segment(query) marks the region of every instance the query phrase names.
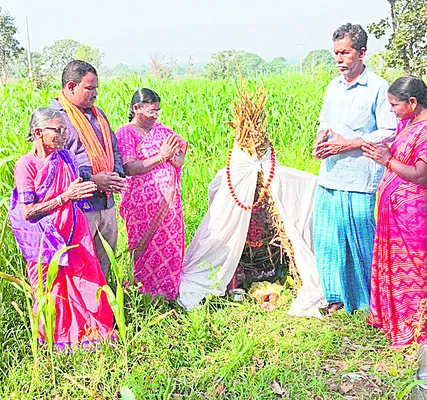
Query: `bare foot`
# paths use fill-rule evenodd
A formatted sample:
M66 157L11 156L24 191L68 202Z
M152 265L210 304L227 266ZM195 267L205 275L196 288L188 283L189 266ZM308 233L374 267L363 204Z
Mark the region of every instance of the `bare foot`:
M326 316L330 316L336 311L344 307L344 305L342 302L338 302L336 303L331 303L327 308Z

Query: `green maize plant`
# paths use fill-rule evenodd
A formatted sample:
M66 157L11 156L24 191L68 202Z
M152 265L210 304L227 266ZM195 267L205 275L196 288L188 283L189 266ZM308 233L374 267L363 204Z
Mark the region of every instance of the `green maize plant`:
M52 293L53 285L58 273L59 261L62 254L71 248L77 247L77 245L65 247L55 253L48 267L45 284L43 283L42 260L42 255L43 237L40 249L38 267L38 280L35 286L34 291L24 277L18 278L4 272L0 272L0 277L10 283L24 294L26 300L27 312L28 318L30 322L29 336L31 340L31 347L34 361L33 376L30 392L32 393L34 388L34 380L37 375L39 359L38 346L38 331L40 322L44 330L45 337L50 356L52 371L52 378L55 385L55 378L53 358L53 350L55 327L55 321L56 315L55 304ZM15 303L14 306L26 326L26 321L24 314Z
M96 296L98 303L102 292L106 294L108 301L113 312L118 329L120 338L124 346L123 358L127 369L127 340L125 316L123 282L125 277L124 270L122 263L118 263L111 247L98 230L100 238L111 264L111 270L115 278L116 284L116 293L114 293L110 286L106 284L98 289Z
M70 249L78 246L79 245L68 246L57 251L54 255L49 265L47 272L45 284L43 283L42 264L42 254L43 238L42 241L38 265L38 280L34 291L35 299L37 328L40 317L44 331L45 338L50 356L52 372L52 378L54 386L56 381L55 376L55 371L53 357L53 352L56 314L55 303L52 293L53 285L57 276L59 268L59 261L62 254ZM33 341L37 340L33 331Z

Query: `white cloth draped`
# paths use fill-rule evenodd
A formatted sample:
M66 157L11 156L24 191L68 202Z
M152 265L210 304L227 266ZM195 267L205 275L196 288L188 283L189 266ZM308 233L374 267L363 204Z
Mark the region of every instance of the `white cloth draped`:
M193 309L207 294L223 295L236 270L243 251L251 216L251 210L245 210L238 206L232 196L228 187L225 169L221 169L209 185L209 208L196 233L185 255L179 293L179 302L185 309ZM295 262L303 283L288 312L290 315L322 317L318 308L326 304L317 271L311 242L312 226L312 213L317 182L316 176L302 171L280 166L276 160L275 174L270 189L275 204L282 218L286 232L294 248ZM271 152L270 147L261 162L255 156L251 158L235 144L233 150L230 163L231 183L238 198L244 205L250 205L254 201L258 172L262 169L266 178L269 176L271 165Z

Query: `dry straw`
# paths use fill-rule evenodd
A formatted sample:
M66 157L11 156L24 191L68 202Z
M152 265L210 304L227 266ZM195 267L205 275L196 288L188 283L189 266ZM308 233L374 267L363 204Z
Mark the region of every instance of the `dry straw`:
M286 261L289 273L297 287L301 287L301 280L295 264L293 247L286 232L282 219L274 203L270 189L264 195L260 205L252 210L250 227L257 227L255 232L249 230L244 250L239 265L245 274L262 277L265 266L270 265L274 267ZM257 159L262 159L270 145L267 135L267 120L265 112L265 106L267 98L265 89L262 85L251 95L241 75L238 98L234 105L234 116L233 121L228 123L234 128L235 138L240 149L252 157L256 153ZM260 191L264 190L266 180L262 170L258 174L257 185L254 200L260 198Z

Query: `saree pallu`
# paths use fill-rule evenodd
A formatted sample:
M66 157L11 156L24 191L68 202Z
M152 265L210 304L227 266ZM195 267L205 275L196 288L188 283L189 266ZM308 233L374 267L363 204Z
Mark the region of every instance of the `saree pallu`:
M378 218L373 257L372 272L370 315L367 322L383 330L395 346L404 345L424 341L427 337L426 321L427 313L427 187L412 182L406 181L390 170L387 170L380 185L378 207ZM394 158L408 165L413 165L420 160L427 163L427 120L423 120L406 127L407 121L402 121L397 128L397 136L390 149Z
M375 206L375 194L333 190L318 186L314 209L313 239L316 262L326 299L330 303L342 302L346 311L351 312L357 309L367 311L369 307L370 284L371 274L371 264L375 230L374 210Z
M154 296L163 295L168 301L177 298L180 276L182 271L185 241L184 236L184 223L180 192L181 182L181 168L173 166L170 162L164 162L144 174L128 177L128 187L122 195L119 211L126 224L129 249L133 252L134 264L134 283L141 283L141 291ZM122 155L124 165L130 161L143 160L158 154L162 142L171 134L177 135L162 124L157 122L145 137L141 136L130 124L119 128L116 134L119 149ZM185 153L188 144L179 137L180 149Z
M42 161L33 153L29 153L18 160L15 169L15 178L16 186L13 191L9 216L11 227L27 263L27 271L31 287L34 289L38 281L38 260L42 245L42 277L44 285L49 264L56 252L66 246L77 245L77 247L67 250L60 259L58 273L53 285L52 294L55 302L56 318L54 340L57 347L73 346L79 343L85 345L91 342L111 337L113 330L113 315L104 292L97 304L96 295L98 288L106 283L95 253L93 242L85 216L75 203L70 201L57 207L48 215L36 220L24 220L19 205L45 202L53 199L64 192L77 175L76 166L68 150L58 150ZM43 329L41 324L39 330L39 339L45 341Z

